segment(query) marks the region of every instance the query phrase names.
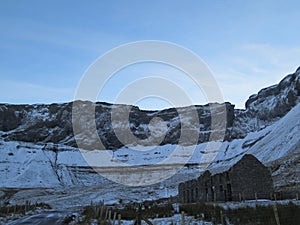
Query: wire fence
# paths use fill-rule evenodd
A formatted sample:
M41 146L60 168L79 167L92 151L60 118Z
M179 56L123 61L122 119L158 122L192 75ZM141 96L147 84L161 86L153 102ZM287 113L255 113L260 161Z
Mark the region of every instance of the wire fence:
M247 202L241 203L230 203L230 206L223 203L201 203L181 204L177 210L175 210L170 203L160 207L144 208L132 206L119 209L107 208L103 206L94 206L87 208L90 213L86 218L98 218L98 224L124 224L120 221L128 220L132 221L131 225L154 224L187 225L205 224L204 221L216 225L296 225L300 225L300 206L299 201L290 201L280 202L270 201L268 202L253 202L249 205ZM174 217L178 218L169 223L161 223L165 220L166 222L170 217ZM179 212L181 217L176 216Z
M105 206L104 203L92 204L84 207L79 220L75 223L72 218L66 218L65 222L73 222L72 224L80 224L117 225L125 224L136 225L148 224L153 225L163 224L174 225L196 225L200 224L227 225L300 225L300 205L299 201L294 200L292 201L277 201L259 202L261 201L217 203L216 202L204 203L196 203L182 204L176 207L170 202L165 204L159 205L146 206L141 204L130 204L121 208L110 206ZM38 208L47 208L47 205L40 203L33 203L27 202L23 205L7 206L0 207L0 216L12 214L24 214L28 211L34 210Z
M249 206L238 208L223 207L219 205L211 204L202 204L198 203L194 204L186 204L180 206L180 210L186 213L186 215L193 216L198 219L204 221L209 221L214 224L231 225L300 225L300 205L290 202L287 204L259 205Z

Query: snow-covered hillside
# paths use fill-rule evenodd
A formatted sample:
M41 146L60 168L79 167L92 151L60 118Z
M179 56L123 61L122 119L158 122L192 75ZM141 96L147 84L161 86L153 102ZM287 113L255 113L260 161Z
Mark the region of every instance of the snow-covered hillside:
M286 76L279 84L264 88L257 93L249 97L245 104L246 108L245 110L235 110L235 117L231 134L232 138L240 138L244 137L250 132L257 131L262 129L272 124L277 121L281 118L295 106L300 102L300 66L295 73Z
M87 203L94 198L114 202L120 199L135 200L159 198L177 194L177 186L180 182L197 177L207 165L207 159L213 152L214 159L208 167L212 172L216 173L234 164L245 154L253 154L271 169L276 190L288 190L300 188L300 103L300 68L295 73L287 76L277 85L264 89L257 94L250 97L246 104L246 110L233 110L233 105L226 103L227 121L225 140L219 143L208 143L208 138L201 136L201 133L209 136L210 126L210 106L196 106L200 123L199 135L201 140L197 144L191 158L185 151L192 146L177 146L181 122L175 109L170 109L159 111L143 111L134 107L130 118L131 130L138 138L145 138L149 133L148 122L155 116L161 117L168 125L168 133L162 144L155 147L141 145L133 142L134 149L123 145L117 141L111 130L110 113L112 105L104 103L96 103L96 121L98 133L108 149L104 158L101 149L81 151L76 148L75 142L72 131L71 110L71 104L33 105L0 105L0 188L38 188L38 192L28 189L20 191L13 197L14 201L22 201L29 192L34 199L56 204L64 199L73 200L72 204ZM112 163L122 170L124 165L128 167L147 166L158 164L157 174L163 174L175 169L164 161L178 148L182 148L174 156L174 162L180 162L181 169L178 173L162 182L148 187L138 187L132 188L114 183L104 177L113 174L117 171L111 168ZM85 161L86 155L103 159L100 164L91 165ZM193 121L185 118L185 125L194 128ZM148 179L145 174L139 174L141 181ZM95 172L100 165L103 176ZM190 107L182 108L188 116ZM117 194L105 193L108 189ZM120 110L125 106L119 104ZM75 194L77 199L71 199ZM214 104L218 107L223 104ZM93 104L87 102L83 104Z
M98 177L89 166L98 166L96 165L88 165L84 158L84 154L77 149L69 146L49 144L45 146L41 146L27 143L12 141L6 142L0 140L1 154L0 168L1 184L2 187L53 187L63 185L94 185L101 181L92 177ZM226 141L222 143L215 159L209 168L218 171L223 167L227 167L235 163L245 154L252 154L267 165L271 165L277 162L281 166L274 172L278 173L283 166L287 158L297 161L297 157L300 157L300 140L299 136L300 124L300 103L285 116L280 120L262 130L254 132L250 132L245 138ZM134 166L139 165L151 165L159 163L167 158L174 150L178 146L174 145L166 145L162 146L144 148L141 151L134 149L123 147L115 151L109 151L107 160L111 162L114 160ZM207 152L207 143L197 145L191 158L189 160L189 155L185 155L183 149L181 155L177 154L178 159L177 162L182 162L185 156L190 165L201 164L203 157ZM103 151L96 150L92 152L97 159L97 154L102 155ZM107 167L112 166L108 162L107 165L103 164L100 166ZM122 166L117 163L116 166ZM86 175L86 178L81 177Z
M108 203L116 203L121 199L126 202L137 201L173 196L177 194L177 186L180 182L194 178L200 174L201 170L196 164L200 162L207 144L200 144L196 147L195 152L189 161L189 165L185 166L174 176L161 183L145 187L129 187L112 182L104 178L89 168L79 151L75 148L64 146L58 146L58 151L54 152L35 145L16 142L1 142L1 155L0 174L2 187L29 188L40 188L19 191L10 201L23 202L29 194L33 200L46 202L52 205L64 206L67 202L71 205L89 204L91 200L104 200ZM273 169L273 177L277 188L284 188L292 185L295 189L300 187L300 142L298 132L300 125L300 103L280 120L263 130L250 133L243 139L237 139L230 142L223 142L216 158L209 168L212 172L217 172L234 164L245 154L253 154ZM114 153L114 158L132 165L141 165L152 164L167 157L174 146L169 145L158 147L149 151L134 152L126 148L121 148ZM165 172L163 165L160 172Z

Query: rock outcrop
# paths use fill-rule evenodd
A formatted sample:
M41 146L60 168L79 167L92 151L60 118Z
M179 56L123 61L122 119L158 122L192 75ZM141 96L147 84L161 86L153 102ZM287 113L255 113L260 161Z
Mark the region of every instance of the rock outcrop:
M136 138L134 143L125 143L135 145L151 145L151 131L157 134L157 136L164 135L159 143L160 145L171 144L178 144L182 131L187 132L197 132L198 136L197 143L201 143L208 142L212 132L221 132L220 136L225 140L231 140L245 137L249 132L258 131L270 125L281 118L295 106L300 102L300 67L296 72L287 76L278 84L263 89L256 94L251 96L246 102L244 110L234 109L234 105L227 103L220 104L216 103L204 105L191 106L179 108L172 108L161 110L142 110L135 106L121 105L114 105L100 102L94 103L81 101L79 105L84 112L85 107L92 105L95 107L95 120L98 134L103 144L106 149L118 149L124 145L124 141L120 141L116 134L116 128L126 140L128 133L128 128ZM72 110L73 102L68 103L58 104L15 105L5 104L0 104L0 131L3 139L9 141L18 141L29 142L43 145L47 143L61 144L76 147L72 124ZM113 108L118 114L129 108L130 110L129 116L127 120L120 116L114 117L115 126L112 125L111 115ZM150 128L152 119L157 117L161 119L166 127L166 133L162 132L161 127L154 124L152 131ZM92 125L83 121L83 125L82 138L88 138L84 130L89 130ZM212 111L219 121L219 125L212 128ZM95 148L95 143L86 143L85 148L90 149ZM195 109L197 118L192 113Z

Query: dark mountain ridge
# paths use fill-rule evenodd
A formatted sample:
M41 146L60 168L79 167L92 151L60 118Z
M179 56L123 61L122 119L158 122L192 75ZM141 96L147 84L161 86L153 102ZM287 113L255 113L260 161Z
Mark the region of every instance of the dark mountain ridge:
M191 132L197 130L199 136L197 143L207 142L212 132L212 111L216 112L216 116L222 113L226 116L221 120L220 131L224 133L223 140L231 140L244 137L250 132L259 130L273 123L281 118L299 103L300 95L300 66L296 72L287 76L278 84L260 90L257 94L250 96L246 102L244 110L238 109L234 109L234 105L228 102L221 104L215 103L177 108L172 108L161 110L140 110L137 106L117 105L101 102L94 103L85 101L75 102L84 107L92 105L95 109L95 118L98 135L106 149L117 149L125 145L117 137L113 128L111 118L111 114L113 107L117 112L121 112L126 109L130 108L129 118L128 118L130 129L134 136L138 139L137 143L125 143L136 145L136 144L151 145L151 140L147 142L143 141L151 136L149 123L153 118L158 117L164 121L167 128L166 134L159 145L172 144L178 144L183 126L186 130L183 132ZM11 141L11 140L29 142L43 145L50 142L57 144L63 144L71 146L76 146L72 124L72 110L73 102L57 104L11 105L13 104L0 104L0 134L4 140ZM117 129L121 130L121 134L126 121L121 116L117 122L121 125ZM94 143L90 143L85 146L86 149L94 149ZM198 118L194 118L191 113L195 108L197 113ZM181 121L178 113L181 113L183 120ZM158 127L156 135L160 135ZM124 135L126 135L126 129L124 129Z

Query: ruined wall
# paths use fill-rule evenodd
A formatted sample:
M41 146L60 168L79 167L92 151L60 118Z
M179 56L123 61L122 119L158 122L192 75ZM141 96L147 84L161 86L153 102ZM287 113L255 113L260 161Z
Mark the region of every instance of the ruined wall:
M241 195L243 199L255 199L255 192L258 198L270 198L270 194L274 191L273 187L273 183L271 173L267 167L266 167L252 155L245 155L242 160L241 160L231 168L231 180L232 186L233 198L237 200L241 197L238 196Z
M274 190L270 170L266 167L252 155L245 155L241 160L228 170L218 174L213 175L208 171L204 172L198 179L188 181L179 185L179 201L182 203L202 202L209 201L223 201L242 200L260 198L270 198L270 194L272 194Z

